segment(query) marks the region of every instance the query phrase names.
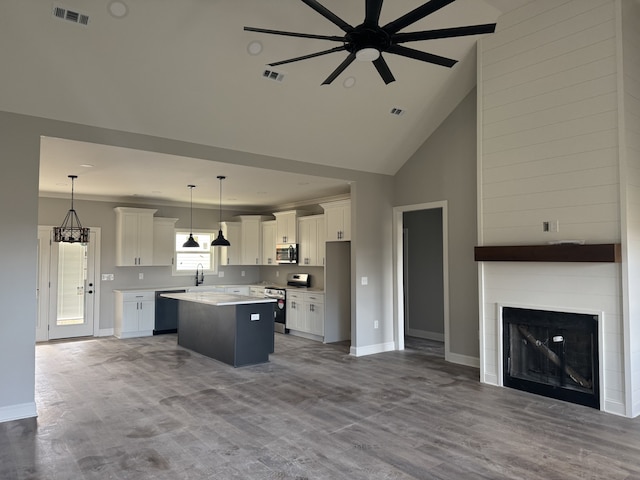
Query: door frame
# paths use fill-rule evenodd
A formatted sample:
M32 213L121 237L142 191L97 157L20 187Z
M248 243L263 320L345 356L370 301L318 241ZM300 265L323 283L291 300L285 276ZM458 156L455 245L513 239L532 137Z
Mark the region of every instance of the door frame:
M449 361L451 354L449 336L450 329L449 308L449 272L448 249L448 201L441 201L393 207L393 229L394 287L394 341L396 350L404 350L405 346L404 337L405 333L404 276L405 278L404 266L403 213L420 210L442 209L443 275L444 336L445 360Z
M38 225L38 269L37 292L38 313L36 324L36 342L49 341L49 331L48 327L50 319L50 298L51 294L50 289L51 282L50 278L51 266L51 251L53 226L46 226ZM95 234L95 240L93 248L94 252L94 278L95 278L93 298L93 315L92 336L96 337L100 336L99 320L100 302L100 285L101 271L100 267L101 237L101 227L90 227L91 235Z

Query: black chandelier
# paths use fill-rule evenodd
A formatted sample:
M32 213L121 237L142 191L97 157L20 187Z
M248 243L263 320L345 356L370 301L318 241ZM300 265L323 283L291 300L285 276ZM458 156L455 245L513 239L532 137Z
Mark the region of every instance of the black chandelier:
M192 203L192 197L193 189L197 186L189 184L188 187L191 192L190 213L191 211L190 222L190 234L188 239L183 245L183 247L190 248L199 248L200 246L198 242L194 239L193 235L192 220L193 216L192 212L193 208Z
M78 242L83 244L89 242L89 235L90 229L82 226L74 208L74 181L77 177L77 175L68 175L72 182L71 197L71 208L67 213L60 227L54 227L54 241L59 242L63 242L74 243Z

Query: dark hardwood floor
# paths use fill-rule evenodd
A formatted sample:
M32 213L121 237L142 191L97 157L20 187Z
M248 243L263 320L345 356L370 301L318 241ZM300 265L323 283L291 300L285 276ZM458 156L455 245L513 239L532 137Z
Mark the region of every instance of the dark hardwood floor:
M477 369L445 363L438 343L407 339L407 350L356 358L348 355L348 344L325 345L296 337L277 335L276 350L268 364L235 369L177 346L175 335L119 340L114 337L37 345L36 394L39 418L0 424L0 480L138 479L548 479L640 479L640 421L621 418L592 409L516 391L479 384Z

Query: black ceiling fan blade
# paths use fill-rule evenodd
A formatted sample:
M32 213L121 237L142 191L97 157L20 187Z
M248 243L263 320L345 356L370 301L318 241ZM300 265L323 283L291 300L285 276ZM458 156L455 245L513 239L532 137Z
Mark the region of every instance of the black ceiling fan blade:
M376 60L372 62L376 68L378 72L382 78L385 84L388 84L396 80L395 79L386 62L381 55Z
M448 67L450 68L457 63L457 60L452 59L424 52L398 45L391 45L387 50L387 52L430 63Z
M332 83L350 64L354 61L356 57L355 53L352 52L331 74L321 85L327 85Z
M392 36L392 41L395 43L401 43L415 41L438 39L455 37L476 35L490 33L494 33L496 25L494 22L493 24L486 24L469 26L448 28L442 29L425 31L402 33L398 33Z
M325 7L315 0L302 0L304 3L326 18L333 23L346 32L353 30L353 27Z
M384 26L383 29L390 34L396 33L402 29L416 22L453 2L454 0L430 0L430 1L393 21Z
M245 26L243 30L248 31L262 33L296 37L326 40L334 41L339 42L344 42L344 37L309 34L276 30L265 29Z
M383 0L366 0L366 11L364 23L368 25L378 26L382 5Z
M344 46L339 47L335 47L331 49L314 53L277 62L269 63L270 66L276 66L289 63L312 58L332 53L345 50Z

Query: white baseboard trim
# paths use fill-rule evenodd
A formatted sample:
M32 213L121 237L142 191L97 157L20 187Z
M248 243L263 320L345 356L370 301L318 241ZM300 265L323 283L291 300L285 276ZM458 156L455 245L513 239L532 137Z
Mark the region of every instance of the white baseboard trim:
M484 378L481 377L480 382L481 380L481 383L489 384L490 385L501 386L499 382L498 381L498 376L495 374L484 374Z
M474 357L458 354L447 352L449 353L445 353L445 360L449 362L459 364L476 368L480 368L480 361L478 357Z
M28 418L37 417L37 411L35 402L30 402L28 403L7 406L5 407L0 407L0 423L10 421L23 419Z
M387 342L385 343L365 346L363 347L358 347L350 346L350 355L357 357L386 352L395 350L395 342Z
M105 329L100 329L97 335L98 337L113 336L114 334L114 329L112 328L109 328Z
M408 329L405 333L409 336L431 340L437 341L444 342L445 340L444 334L435 332L419 330L415 329Z
M627 417L626 410L624 404L620 402L605 400L604 405L600 408L604 411L608 413L617 415Z

